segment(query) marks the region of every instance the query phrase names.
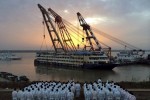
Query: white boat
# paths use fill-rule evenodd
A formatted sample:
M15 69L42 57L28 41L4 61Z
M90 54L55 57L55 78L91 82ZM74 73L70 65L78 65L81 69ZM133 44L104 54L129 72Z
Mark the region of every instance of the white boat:
M0 60L21 60L21 57L16 56L16 55L9 52L2 52L4 53L0 53Z
M117 55L117 62L119 62L121 64L128 64L135 63L139 62L140 59L142 59L142 55L139 54L139 51L133 50L124 50L120 51Z

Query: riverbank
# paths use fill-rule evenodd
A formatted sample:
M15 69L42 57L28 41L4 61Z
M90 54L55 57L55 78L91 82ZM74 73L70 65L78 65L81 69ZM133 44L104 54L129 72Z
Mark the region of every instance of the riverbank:
M115 83L122 87L126 89L150 89L150 81L147 81L143 82L117 82ZM4 81L0 81L0 88L3 89L10 88L8 89L19 88L24 88L24 87L36 82L37 82L39 81L27 82L16 82ZM82 85L85 83L80 83Z
M0 82L11 82L9 80L5 79L0 77Z

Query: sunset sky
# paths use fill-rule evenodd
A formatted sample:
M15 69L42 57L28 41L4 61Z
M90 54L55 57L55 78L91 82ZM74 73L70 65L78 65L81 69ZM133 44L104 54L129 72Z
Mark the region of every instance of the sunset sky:
M10 49L11 50L39 50L43 39L43 33L42 16L40 11L38 7L37 6L38 3L42 5L43 7L48 8L50 7L62 17L71 23L74 24L78 21L76 13L79 12L83 15L85 19L91 26L96 28L104 32L129 43L139 48L143 49L150 50L150 0L0 0L0 50ZM118 48L116 45L111 42L106 41L106 44L111 46L113 50L114 49L122 49L123 47L122 48ZM48 34L45 35L48 37Z

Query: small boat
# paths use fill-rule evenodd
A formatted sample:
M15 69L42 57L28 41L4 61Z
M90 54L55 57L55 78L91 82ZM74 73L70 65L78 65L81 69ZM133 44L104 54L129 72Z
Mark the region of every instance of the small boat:
M5 61L10 60L21 60L21 57L16 56L16 55L9 52L2 52L4 53L0 53L0 60L7 60Z
M30 80L25 76L24 75L22 76L13 75L12 73L4 72L0 72L0 77L5 79L9 81L18 82L28 82Z

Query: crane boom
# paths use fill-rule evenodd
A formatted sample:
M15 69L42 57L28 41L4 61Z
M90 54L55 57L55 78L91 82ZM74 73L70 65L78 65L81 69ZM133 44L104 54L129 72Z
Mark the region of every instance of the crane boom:
M39 4L38 5L38 6L42 14L44 21L45 25L46 23L47 29L48 31L53 45L55 50L55 52L63 51L66 52L66 51L60 38L53 24L52 20L49 15L45 8L43 7Z
M78 11L77 16L81 27L82 25L83 29L84 30L86 34L86 38L89 42L90 46L90 50L94 50L95 49L92 42L92 38L94 40L98 48L97 49L97 50L101 50L101 46L97 39L93 33L90 27L86 22L80 13Z
M111 59L111 47L105 48L103 48L103 50L102 49L102 48L98 40L97 39L92 31L90 27L86 22L80 13L78 11L77 15L80 25L81 26L82 26L84 31L85 31L87 37L86 38L89 42L90 46L90 50L95 50L103 51L105 52L107 56ZM94 40L97 46L97 49L96 49L93 47L92 38Z
M76 51L77 50L74 44L68 31L64 23L63 22L62 18L55 12L50 8L48 10L51 15L55 18L55 24L56 22L60 32L60 36L61 34L63 44L66 50L67 51L71 50L72 51Z

